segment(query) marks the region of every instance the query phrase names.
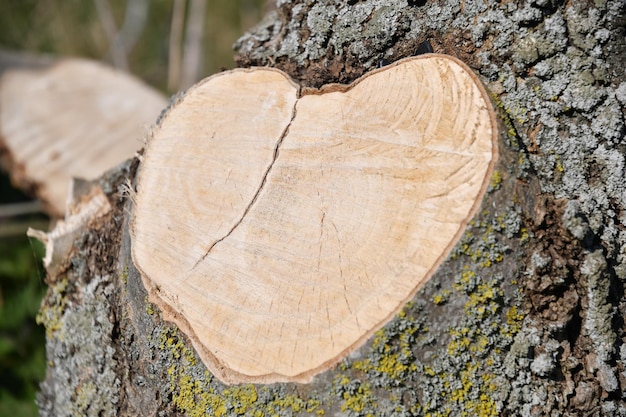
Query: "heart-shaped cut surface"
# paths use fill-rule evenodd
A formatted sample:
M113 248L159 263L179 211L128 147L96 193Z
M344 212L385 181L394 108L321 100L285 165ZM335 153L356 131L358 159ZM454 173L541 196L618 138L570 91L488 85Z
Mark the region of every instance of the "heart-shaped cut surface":
M330 85L316 91L303 91L281 71L260 68L235 70L212 76L192 88L167 114L154 131L139 171L133 223L133 258L153 301L186 333L210 370L225 383L294 381L305 382L342 359L394 316L445 259L479 206L497 156L495 117L489 99L474 74L461 61L442 55L432 54L403 60L367 74L349 86Z

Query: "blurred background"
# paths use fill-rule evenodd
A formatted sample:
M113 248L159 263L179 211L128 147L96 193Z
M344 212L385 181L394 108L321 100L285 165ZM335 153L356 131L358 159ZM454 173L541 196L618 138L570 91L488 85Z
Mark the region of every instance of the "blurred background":
M38 54L52 54L56 57L83 57L105 62L118 69L132 73L168 96L219 70L234 67L232 45L239 36L259 21L273 0L0 0L0 50ZM24 236L28 226L48 230L49 220L32 197L14 188L4 170L0 172L0 416L22 417L38 415L34 400L40 382L45 376L45 344L43 328L36 323L36 316L46 288L41 261L44 252L41 243Z

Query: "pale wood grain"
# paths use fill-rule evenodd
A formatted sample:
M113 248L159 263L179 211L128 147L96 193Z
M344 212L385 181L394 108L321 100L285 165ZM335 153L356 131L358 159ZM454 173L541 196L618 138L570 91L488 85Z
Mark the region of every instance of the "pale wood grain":
M0 76L0 146L4 147L14 181L19 185L32 189L45 204L50 214L59 217L63 217L71 177L93 179L124 160L133 156L144 144L144 136L168 102L163 95L128 74L113 70L99 63L80 59L62 59L42 68L15 67L6 69Z
M473 72L454 58L433 54L407 59L364 76L350 86L330 85L319 91L302 92L283 72L267 69L237 70L218 74L195 86L167 115L153 133L140 168L133 226L133 257L154 302L162 308L165 318L182 327L211 371L225 383L293 381L305 382L355 349L399 311L431 275L449 253L480 204L497 157L497 129L490 101Z

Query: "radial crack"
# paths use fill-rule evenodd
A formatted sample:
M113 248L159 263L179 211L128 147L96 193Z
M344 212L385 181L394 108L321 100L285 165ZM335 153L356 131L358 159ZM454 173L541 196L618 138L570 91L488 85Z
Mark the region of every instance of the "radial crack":
M274 149L273 158L268 166L256 191L250 203L246 207L243 213L239 219L227 233L222 237L214 241L209 247L204 254L194 265L191 270L195 269L209 254L216 245L229 237L242 222L258 199L259 196L266 183L268 177L280 153L280 147L288 133L290 127L296 115L296 105L298 100L297 99L293 106L290 120L276 143Z

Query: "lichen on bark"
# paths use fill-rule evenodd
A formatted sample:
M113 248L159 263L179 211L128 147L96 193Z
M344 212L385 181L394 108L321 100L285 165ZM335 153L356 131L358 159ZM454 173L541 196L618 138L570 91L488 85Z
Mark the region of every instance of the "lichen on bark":
M351 80L383 58L392 60L413 49L424 39L430 39L436 50L461 57L481 75L503 113L503 125L520 145L518 178L537 182L534 196L522 191L523 204L513 204L531 231L526 250L513 249L527 290L524 299L526 317L521 334L538 334L533 343L518 337L512 347L507 366L520 376L527 375L525 383L514 382L508 394L508 411L529 415L546 405L562 412L587 412L595 408L608 415L626 414L626 410L616 390L624 381L624 363L616 357L625 336L622 328L624 304L623 288L626 234L624 163L624 70L617 62L625 58L624 1L585 1L565 2L548 0L523 2L382 2L373 0L358 2L360 10L369 10L367 27L382 27L391 20L383 17L392 8L395 21L394 30L375 33L362 29L358 45L367 45L364 55L350 43L337 46L343 28L363 23L333 1L316 1L315 16L323 15L326 44L311 46L302 41L311 37L310 26L301 7L296 14L288 14L292 4L284 1L278 10L271 37L260 43L253 30L236 44L240 64L274 63L304 82L316 83ZM599 407L590 400L603 391L607 398ZM293 45L296 38L298 48L282 49L283 44ZM565 381L554 379L561 374Z
M278 2L278 9L236 43L238 65L268 65L280 68L306 86L352 81L384 60L391 61L410 55L427 38L437 52L455 55L472 67L490 90L502 121L501 159L481 213L474 220L451 257L409 305L362 348L308 386L288 385L224 387L208 373L180 332L161 320L158 309L145 303L146 292L129 258L129 237L123 219L130 207L118 205L107 223L86 233L81 247L93 249L76 252L63 290L51 288L42 316L51 333L71 329L79 314L90 315L99 326L78 326L88 333L70 336L69 343L52 336L48 342L49 360L54 363L39 399L43 415L68 415L94 393L104 400L82 410L87 416L116 410L118 415L341 415L354 416L377 415L619 415L626 416L626 405L620 393L626 389L625 299L626 261L626 183L624 165L624 111L626 104L626 77L623 64L626 57L625 4L622 0L440 1L379 0ZM66 348L82 349L81 343L94 343L97 335L104 345L115 346L112 356L105 346L98 357L108 357L102 378L90 380L71 366L89 367L97 364L95 357L76 366ZM119 184L121 175L134 178L134 169L122 168L119 175L102 179L107 184ZM106 251L93 250L102 235L108 236ZM106 252L106 268L96 260ZM110 189L109 197L116 200L116 189Z

